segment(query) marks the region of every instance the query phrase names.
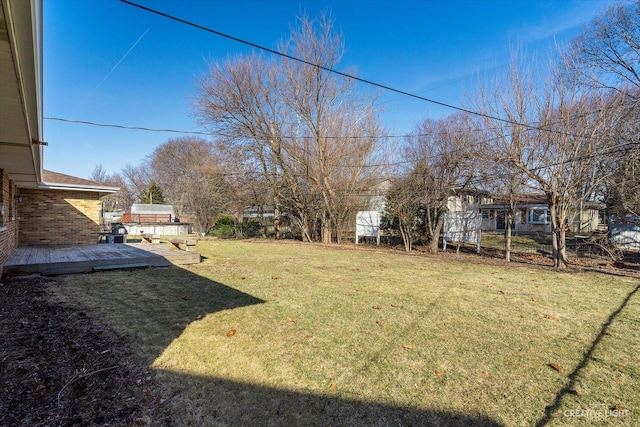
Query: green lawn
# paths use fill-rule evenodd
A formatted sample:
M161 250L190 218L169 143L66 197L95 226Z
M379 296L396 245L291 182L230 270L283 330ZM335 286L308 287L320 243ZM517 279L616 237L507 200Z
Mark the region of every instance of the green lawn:
M640 280L595 273L562 272L492 261L495 265L481 264L479 257L463 255L419 256L360 248L312 245L293 242L201 240L196 247L207 259L195 266L69 276L63 282L62 291L125 335L156 371L158 380L175 409L176 425L536 425L640 424Z

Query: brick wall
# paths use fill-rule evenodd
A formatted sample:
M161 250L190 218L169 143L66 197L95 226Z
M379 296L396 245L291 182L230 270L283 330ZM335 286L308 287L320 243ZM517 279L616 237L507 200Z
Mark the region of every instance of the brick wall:
M0 169L0 205L2 208L0 215L0 277L2 274L3 266L6 261L13 253L18 243L18 222L15 220L16 216L16 204L14 198L16 191L14 183L10 181L7 174L4 170Z
M21 191L22 201L20 205L19 228L19 240L21 245L74 244L81 244L96 243L100 227L100 214L101 204L98 193L82 191L52 190L35 190L25 189Z

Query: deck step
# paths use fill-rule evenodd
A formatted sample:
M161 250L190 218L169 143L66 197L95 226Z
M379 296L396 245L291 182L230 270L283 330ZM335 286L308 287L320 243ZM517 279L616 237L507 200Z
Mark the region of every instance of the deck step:
M93 271L106 271L122 269L135 269L148 268L150 264L146 263L130 263L126 264L117 264L105 265L97 266L93 267Z

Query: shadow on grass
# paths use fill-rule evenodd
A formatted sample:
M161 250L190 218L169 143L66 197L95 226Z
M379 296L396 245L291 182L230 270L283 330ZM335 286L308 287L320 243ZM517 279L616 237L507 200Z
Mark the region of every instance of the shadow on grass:
M197 393L174 396L174 399L191 399L183 406L193 410L188 416L198 413L198 417L182 420L176 411L172 422L178 425L194 422L199 425L264 426L390 426L502 427L502 424L482 415L475 415L435 410L426 410L358 400L353 398L341 396L339 390L323 395L272 388L218 378L185 375L164 371L158 374L159 379L174 376L179 378L166 378L170 381L188 382Z
M501 426L497 422L484 416L435 410L424 410L381 403L360 401L356 396L342 396L339 389L314 394L301 390L294 391L240 382L228 379L195 375L156 368L156 380L169 395L169 401L177 410L171 417L171 425L185 425L191 423L198 425L313 425L324 426L334 425L365 426L410 425L431 426ZM124 330L142 352L147 364L151 364L172 342L182 334L187 326L209 314L264 303L265 301L223 284L176 267L168 267L124 272L78 276L82 294L88 296L87 302ZM67 280L76 280L72 275Z
M535 425L538 427L546 426L552 419L554 413L561 407L564 397L572 392L575 388L579 373L589 364L594 352L600 343L615 319L625 308L629 302L640 290L640 284L628 294L617 309L611 313L606 322L604 322L599 333L584 354L582 359L574 369L568 376L568 381L562 389L556 394L556 398L550 405L545 408L545 414Z
M265 301L226 285L175 266L170 267L150 268L141 270L115 271L67 277L66 281L72 285L73 292L81 303L100 313L128 337L141 352L150 365L173 341L181 335L189 324L213 313L264 303Z

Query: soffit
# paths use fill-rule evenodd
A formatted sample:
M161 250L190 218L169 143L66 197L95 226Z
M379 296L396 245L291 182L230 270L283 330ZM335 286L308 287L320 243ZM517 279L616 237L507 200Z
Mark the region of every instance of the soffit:
M32 7L38 2L19 0L1 0L0 5L0 124L0 169L4 169L12 180L21 188L36 188L41 178L42 146L31 143L41 141L41 107L39 94L41 85L39 41L34 39L40 35L35 23Z

